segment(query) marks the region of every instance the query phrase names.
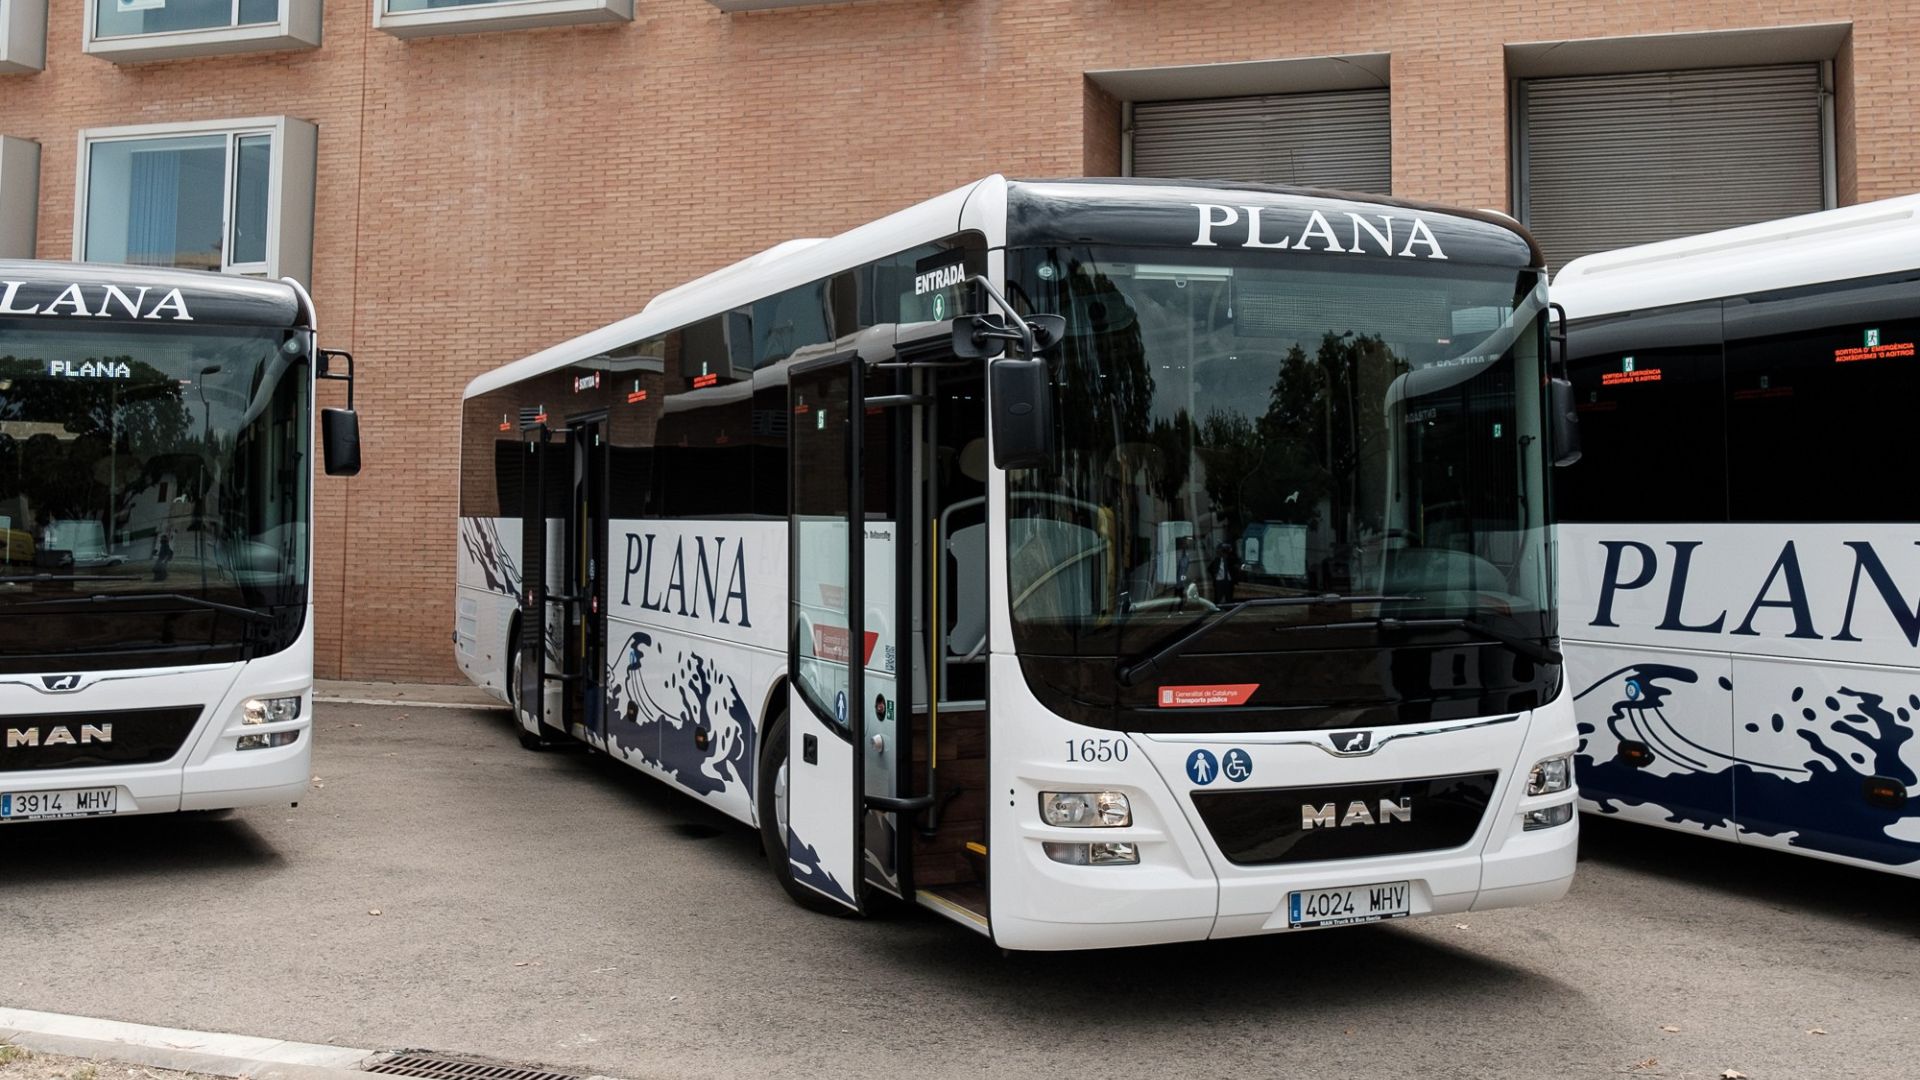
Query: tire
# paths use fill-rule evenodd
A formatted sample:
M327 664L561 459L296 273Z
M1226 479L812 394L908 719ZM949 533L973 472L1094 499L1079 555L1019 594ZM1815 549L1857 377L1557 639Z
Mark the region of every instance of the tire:
M781 789L788 757L787 714L783 711L776 715L766 728L756 778L756 808L763 848L774 876L784 890L795 903L808 910L826 915L851 916L857 913L794 880L784 824L784 793Z

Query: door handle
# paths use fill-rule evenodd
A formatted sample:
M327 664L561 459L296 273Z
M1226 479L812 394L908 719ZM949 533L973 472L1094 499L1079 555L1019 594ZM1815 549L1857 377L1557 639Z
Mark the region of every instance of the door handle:
M818 763L818 749L817 736L810 734L804 734L803 739L802 755L804 763L812 765Z

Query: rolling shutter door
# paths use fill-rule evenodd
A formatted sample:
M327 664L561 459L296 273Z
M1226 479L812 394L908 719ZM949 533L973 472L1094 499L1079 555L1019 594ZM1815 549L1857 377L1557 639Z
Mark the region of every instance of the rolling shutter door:
M1554 269L1581 255L1816 211L1826 208L1821 71L1816 64L1532 80L1522 84L1524 136L1523 216Z
M1381 194L1390 193L1391 177L1389 92L1384 89L1182 101L1138 103L1133 109L1133 176L1242 181L1322 187Z

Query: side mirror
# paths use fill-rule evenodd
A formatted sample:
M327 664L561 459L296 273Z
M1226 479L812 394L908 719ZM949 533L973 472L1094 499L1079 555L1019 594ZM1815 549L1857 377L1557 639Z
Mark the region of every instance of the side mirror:
M953 318L953 354L960 359L983 359L1010 348L1017 357L1024 345L1022 334L998 314L965 315ZM1024 320L1033 336L1033 351L1036 356L1048 352L1064 338L1066 327L1065 316L1045 314L1027 316Z
M1050 378L1045 362L1039 359L1018 359L1010 357L992 361L989 370L992 411L992 441L995 465L1004 469L1037 467L1047 464L1053 456L1053 433Z
M326 408L321 411L322 444L325 473L330 476L355 476L362 470L357 412L350 408Z
M1553 454L1553 464L1557 467L1569 466L1577 462L1582 456L1575 390L1570 380L1556 377L1550 380L1548 398L1550 447Z

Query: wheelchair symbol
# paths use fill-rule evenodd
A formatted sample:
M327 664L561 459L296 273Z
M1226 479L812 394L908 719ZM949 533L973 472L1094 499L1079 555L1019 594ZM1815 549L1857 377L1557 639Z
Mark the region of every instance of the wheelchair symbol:
M1238 783L1250 778L1252 771L1252 763L1249 753L1242 749L1234 748L1226 752L1222 759L1220 774L1230 781Z

